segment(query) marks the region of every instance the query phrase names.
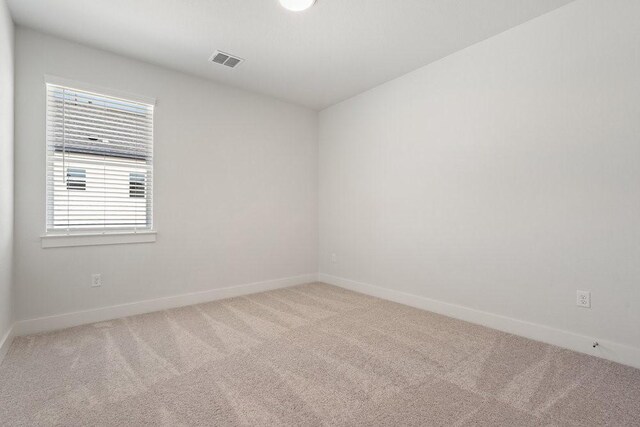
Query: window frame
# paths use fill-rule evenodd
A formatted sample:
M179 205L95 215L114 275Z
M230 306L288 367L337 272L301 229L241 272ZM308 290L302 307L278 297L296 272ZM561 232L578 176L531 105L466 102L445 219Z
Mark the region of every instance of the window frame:
M120 229L116 228L100 230L83 229L61 230L54 230L48 229L48 208L46 200L49 195L47 183L48 171L48 155L45 154L45 204L44 231L41 237L42 248L51 248L75 246L84 246L155 242L157 234L155 220L153 213L153 188L149 195L151 199L151 214L150 227L142 229ZM47 84L56 85L106 96L149 105L155 108L156 102L155 98L72 80L49 75L44 75L45 142L43 148L47 151L48 143L47 125L49 126ZM152 116L152 136L150 150L153 159L154 153L154 146L155 110Z

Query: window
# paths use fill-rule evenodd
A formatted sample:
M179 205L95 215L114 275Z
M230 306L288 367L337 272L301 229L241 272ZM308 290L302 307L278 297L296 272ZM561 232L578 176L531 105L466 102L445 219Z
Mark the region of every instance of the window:
M143 231L152 229L152 185L153 163L152 154L153 132L153 105L108 96L55 84L47 83L47 213L46 228L47 234L100 233L111 231Z
M136 173L131 173L129 176L129 197L136 198L145 198L145 180L146 178L144 174Z
M86 190L86 170L78 168L67 168L67 172L66 176L67 182L66 181L67 190L74 191L82 191Z

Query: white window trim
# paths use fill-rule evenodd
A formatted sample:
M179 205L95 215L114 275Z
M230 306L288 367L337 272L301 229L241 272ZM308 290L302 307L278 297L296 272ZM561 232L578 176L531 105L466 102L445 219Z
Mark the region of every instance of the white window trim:
M47 234L41 236L42 249L69 247L84 246L115 245L120 244L152 243L156 241L157 236L157 232L153 230L147 230L135 232L111 232L97 233Z
M43 249L71 247L145 243L155 243L157 236L157 231L153 229L140 231L86 232L57 233L51 232L41 235L41 245ZM83 82L59 77L54 75L44 74L44 83L76 88L77 89L119 98L127 99L133 101L152 105L156 106L156 98L124 91L117 90ZM45 120L45 129L47 124Z

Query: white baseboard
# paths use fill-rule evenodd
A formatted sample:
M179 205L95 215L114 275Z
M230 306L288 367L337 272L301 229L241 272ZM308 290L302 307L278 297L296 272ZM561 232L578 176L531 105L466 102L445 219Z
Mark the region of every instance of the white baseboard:
M0 366L11 345L14 336L15 324L9 328L4 337L0 338Z
M63 329L71 327L157 311L207 302L298 285L317 281L317 274L303 275L236 286L174 296L136 302L88 310L19 321L14 324L13 331L14 337Z
M474 309L427 298L338 277L320 273L318 277L318 281L330 284L354 291L455 318L550 344L582 353L591 355L640 369L640 348L582 335L567 331ZM593 341L599 342L598 347L593 348Z

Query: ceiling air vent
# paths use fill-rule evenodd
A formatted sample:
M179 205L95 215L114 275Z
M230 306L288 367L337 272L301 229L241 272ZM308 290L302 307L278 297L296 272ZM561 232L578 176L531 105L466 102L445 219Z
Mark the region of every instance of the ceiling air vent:
M240 58L224 52L217 51L211 56L210 60L211 62L226 66L231 68L235 68L241 64L244 60Z

